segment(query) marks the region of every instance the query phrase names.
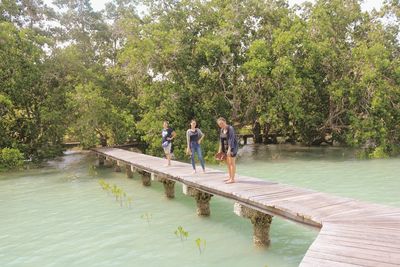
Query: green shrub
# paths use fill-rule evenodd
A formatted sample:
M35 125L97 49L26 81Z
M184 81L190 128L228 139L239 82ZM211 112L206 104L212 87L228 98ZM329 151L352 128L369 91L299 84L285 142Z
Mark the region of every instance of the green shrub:
M375 148L372 153L369 154L369 157L375 159L388 158L389 156L389 155L386 151L385 147L381 146L379 146Z
M17 168L23 165L23 161L24 157L22 153L17 149L11 148L5 148L1 150L0 151L0 164L3 168L10 169Z

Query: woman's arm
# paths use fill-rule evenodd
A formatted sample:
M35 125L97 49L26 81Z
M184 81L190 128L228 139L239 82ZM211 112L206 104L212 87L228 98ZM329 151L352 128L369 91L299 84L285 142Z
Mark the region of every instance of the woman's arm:
M200 136L201 136L199 140L198 139L198 144L200 144L205 136L201 130L199 129L198 129Z
M187 130L186 134L187 146L186 150L186 154L190 155L191 154L190 149L190 141L189 130Z
M187 148L191 147L190 146L190 141L189 130L187 130L186 135L187 144Z

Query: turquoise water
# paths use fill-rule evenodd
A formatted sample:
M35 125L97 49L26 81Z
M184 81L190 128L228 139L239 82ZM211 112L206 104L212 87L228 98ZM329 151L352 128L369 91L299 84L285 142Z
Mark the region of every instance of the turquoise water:
M160 266L251 266L270 267L297 266L317 234L316 230L277 218L273 222L271 229L271 247L267 249L255 248L252 243L252 227L250 221L233 214L233 202L214 196L211 203L211 218L201 218L196 215L195 200L182 194L180 185L176 190L176 197L173 201L165 198L161 184L153 182L150 188L143 187L139 178L127 179L123 173L116 173L109 169L97 169L97 176L90 172L90 166L94 164L95 158L87 153L79 154L69 153L59 160L51 162L44 168L0 175L0 266L8 267L15 266ZM238 159L238 169L239 173L306 187L365 200L400 206L399 187L400 159L369 161L359 161L354 159L352 151L344 149L315 149L281 146L249 146L243 148ZM133 199L131 207L117 203L113 197L101 189L98 180L103 179L110 184L115 184L124 189ZM173 234L179 225L189 232L189 239L182 241ZM206 240L205 251L200 254L195 243L196 237ZM152 215L148 223L143 217L145 213Z
M337 147L304 147L287 145L273 146L264 146L250 145L245 147L240 151L240 155L238 167L238 172L247 175L294 185L330 193L341 196L348 197L370 202L380 203L393 206L400 206L400 158L369 160L357 160L355 157L355 150Z

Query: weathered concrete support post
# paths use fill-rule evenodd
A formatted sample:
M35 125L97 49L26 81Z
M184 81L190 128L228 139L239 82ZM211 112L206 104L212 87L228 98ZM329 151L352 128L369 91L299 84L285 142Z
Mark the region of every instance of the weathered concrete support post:
M164 188L166 197L171 199L175 197L175 181L168 179L168 176L166 175L162 175L152 174L151 179L153 181L157 181L163 183Z
M148 172L142 170L138 170L138 172L142 177L142 182L143 186L151 186L151 178L152 174Z
M109 168L113 167L114 163L113 163L112 159L108 158L110 157L105 157L105 167Z
M234 213L239 216L244 217L250 219L253 225L253 241L255 245L260 246L269 246L270 244L269 231L273 216L268 214L263 213L257 210L252 209L248 207L236 202L234 205Z
M210 214L210 210L209 203L213 195L209 194L204 192L198 191L198 193L194 196L196 200L197 206L197 214L200 216L209 216Z
M210 210L209 203L213 195L199 190L188 186L184 184L183 187L183 193L186 195L194 197L196 201L197 207L197 215L202 216L210 216Z
M105 161L105 157L101 155L97 155L98 159L98 166L104 166Z
M117 159L115 166L114 167L115 172L121 172L121 168L120 163Z
M126 170L126 174L128 178L133 178L133 169L131 165L125 165Z
M162 182L164 187L166 197L171 199L175 197L175 181L166 179L165 178Z

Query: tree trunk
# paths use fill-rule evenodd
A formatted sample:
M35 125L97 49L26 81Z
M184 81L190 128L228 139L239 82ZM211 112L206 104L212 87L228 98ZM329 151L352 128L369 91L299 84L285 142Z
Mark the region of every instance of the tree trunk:
M262 143L261 126L257 119L254 123L253 127L252 131L253 130L254 139L254 143L258 144Z
M266 144L270 143L269 140L269 139L270 123L265 123L263 130L263 143Z

